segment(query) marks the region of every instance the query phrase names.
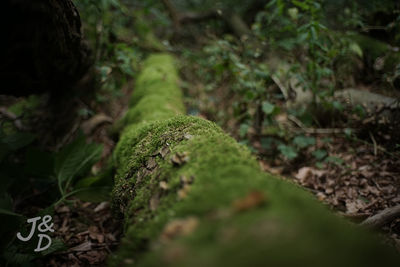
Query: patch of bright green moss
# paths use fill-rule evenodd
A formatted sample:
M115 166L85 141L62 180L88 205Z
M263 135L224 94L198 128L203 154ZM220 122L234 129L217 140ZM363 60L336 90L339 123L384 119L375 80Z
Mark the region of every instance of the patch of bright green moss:
M137 79L130 102L130 108L122 120L115 125L114 131L120 131L124 126L140 122L166 119L185 112L182 99L182 93L178 85L178 76L174 64L174 59L169 54L156 54L151 56L144 62L142 71Z

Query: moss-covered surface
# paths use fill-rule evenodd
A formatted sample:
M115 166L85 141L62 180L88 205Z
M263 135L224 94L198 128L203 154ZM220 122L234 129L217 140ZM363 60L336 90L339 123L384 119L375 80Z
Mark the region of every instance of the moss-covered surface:
M160 54L151 56L144 62L142 71L136 81L135 86L134 93L131 98L127 114L118 122L113 127L112 132L119 132L127 125L131 125L140 122L146 122L156 120L162 120L184 112L184 108L182 98L182 93L178 86L178 76L174 65L174 61L172 57L166 54Z
M376 60L379 58L383 59L382 64L379 68L385 72L393 72L398 64L400 64L400 53L397 51L395 51L387 44L378 40L364 35L359 34L352 37L358 44L361 48L363 52L364 57L371 65L375 64Z
M145 113L136 111L123 132L114 154L114 163L117 171L113 193L114 204L125 216L125 236L118 251L110 259L110 265L155 266L313 266L394 266L399 259L389 248L382 245L376 237L336 216L315 200L310 194L290 183L262 172L248 150L226 134L214 123L195 117L180 115L182 103L175 109L181 96L176 84L177 77L175 71L170 72L173 60L167 55L154 55L148 60L133 95L131 112L139 107L144 99L157 99L156 95L160 92L159 105L148 104L154 108ZM165 70L165 76L153 73L154 69ZM146 75L152 78L152 82L145 80ZM169 99L175 104L167 106ZM163 108L173 112L162 112ZM149 85L149 95L145 89ZM161 90L167 88L169 94Z

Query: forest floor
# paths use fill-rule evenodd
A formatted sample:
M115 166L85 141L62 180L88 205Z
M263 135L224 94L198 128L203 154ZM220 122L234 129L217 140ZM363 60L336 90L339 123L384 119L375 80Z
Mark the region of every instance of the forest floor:
M314 146L309 147L300 161L292 162L283 160L277 156L264 157L262 151L256 151L254 155L259 158L260 167L265 171L278 175L303 187L315 195L317 199L331 208L334 212L354 222L359 223L383 210L400 204L400 159L397 155L390 152L369 140L368 142L347 138L342 134L327 133L314 135L316 142ZM108 254L118 246L121 235L121 225L112 215L109 202L96 203L84 202L77 200L74 205L62 205L57 207L54 223L58 238L62 239L69 249L60 253L55 253L45 258L46 266L72 266L91 265L100 266L104 265ZM132 90L132 80L122 89L123 97L117 98L105 105L96 105L96 113L93 117L105 115L115 122L123 115L128 105L127 96ZM115 143L110 137L107 131L108 124L92 124L89 136L90 140L103 144L105 148L103 152L102 159L94 168L100 169L111 155ZM393 246L400 252L400 219L396 219L380 229L387 243ZM317 168L315 159L311 156L311 152L323 147L329 155L341 160L325 166ZM203 101L196 95L191 95L191 90L186 90L187 108L192 109L190 105L191 100ZM225 131L235 137L238 133L231 127L225 127ZM212 120L207 113L200 110L197 115ZM197 106L209 106L209 103L197 103ZM257 147L257 141L253 141L253 147ZM187 79L186 84L193 82Z
M278 175L287 180L294 182L314 194L318 200L327 205L336 213L356 223L361 223L366 219L388 208L400 205L400 159L397 154L392 153L381 147L374 145L372 141L366 142L362 140L346 138L343 134L333 134L315 134L316 142L315 146L309 147L300 161L294 163L283 160L276 155L264 157L262 151L255 152L261 167L264 171ZM400 252L400 219L396 219L389 224L385 225L380 229L387 243L393 246ZM340 160L318 168L315 159L311 156L312 152L323 147L329 155ZM233 136L238 135L230 128L226 128ZM260 146L255 140L252 147ZM207 119L207 113L199 115Z
M264 171L278 175L283 179L293 182L311 192L320 201L329 207L332 211L345 218L358 224L388 208L400 206L400 157L395 148L395 133L388 128L382 131L376 131L378 136L374 137L368 129L373 129L377 125L365 125L361 122L357 122L361 129L359 136L348 138L345 134L332 132L328 129L323 133L306 134L315 138L316 142L305 150L300 157L293 161L286 160L276 153L271 154L261 147L259 137L250 137L249 145L258 159L261 167ZM204 94L204 85L202 80L193 80L193 76L187 77L188 70L184 70L181 75L187 79L185 83L193 83L197 89L186 90L186 102L188 110L196 110L199 116L213 121L218 120L216 114L210 112L210 110L229 110L232 103L228 101L214 101L215 98L224 99L226 85L222 84L220 89L216 89L217 93ZM383 226L379 230L387 243L394 247L400 252L400 217ZM216 121L224 130L240 141L239 135L238 122L232 115L228 115L227 121ZM335 160L320 167L312 154L315 150L325 150L327 154ZM376 87L359 86L380 93ZM286 114L282 114L283 120L288 120ZM285 102L280 103L284 110ZM343 129L349 126L342 124ZM352 114L345 114L346 117Z

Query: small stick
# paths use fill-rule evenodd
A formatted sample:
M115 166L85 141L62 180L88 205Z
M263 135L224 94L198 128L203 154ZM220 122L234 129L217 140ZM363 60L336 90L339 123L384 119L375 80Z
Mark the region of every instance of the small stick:
M294 116L290 115L287 115L288 119L298 126L304 132L308 134L336 134L345 133L347 129L348 130L354 131L354 129L348 128L311 128L305 127L303 123L298 119Z
M278 78L274 75L271 76L271 77L273 81L277 86L280 90L286 101L287 99L288 101L288 91L283 85Z
M374 137L370 131L369 130L369 134L374 146L374 155L377 156L377 143Z
M360 224L369 228L376 229L390 222L396 218L400 216L400 205L396 205L398 206L391 207L384 210L375 215L368 218Z

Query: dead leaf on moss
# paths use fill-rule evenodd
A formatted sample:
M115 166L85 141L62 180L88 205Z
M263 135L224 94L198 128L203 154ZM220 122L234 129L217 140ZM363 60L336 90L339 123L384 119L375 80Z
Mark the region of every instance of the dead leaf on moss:
M157 165L156 159L154 157L150 157L150 158L147 162L146 167L149 171L150 170L154 169Z
M162 233L160 237L160 240L165 243L170 241L178 237L190 235L197 227L199 223L197 218L192 216L184 219L177 219L170 222L165 226Z
M186 198L188 193L190 190L190 185L186 184L184 184L182 188L178 190L178 199L180 200Z
M240 212L255 208L262 205L266 203L266 198L263 192L257 191L253 191L244 197L240 199L235 200L232 205L233 205L233 207L236 212Z
M185 139L189 140L193 138L193 135L189 134L185 134L184 137Z
M151 211L155 211L157 209L159 202L159 197L158 195L154 195L150 200L149 202L149 206Z
M180 176L180 180L182 184L183 185L188 184L192 184L194 180L194 176L187 177L186 175L182 175Z
M160 154L162 158L165 158L166 155L170 153L170 150L168 146L166 146L162 147L159 151L159 155Z
M188 152L181 152L183 153L178 153L174 154L171 158L171 161L174 165L179 166L185 163L189 160Z
M164 190L168 190L169 188L168 184L166 184L168 183L164 181L160 181L159 185L161 189L162 188Z

